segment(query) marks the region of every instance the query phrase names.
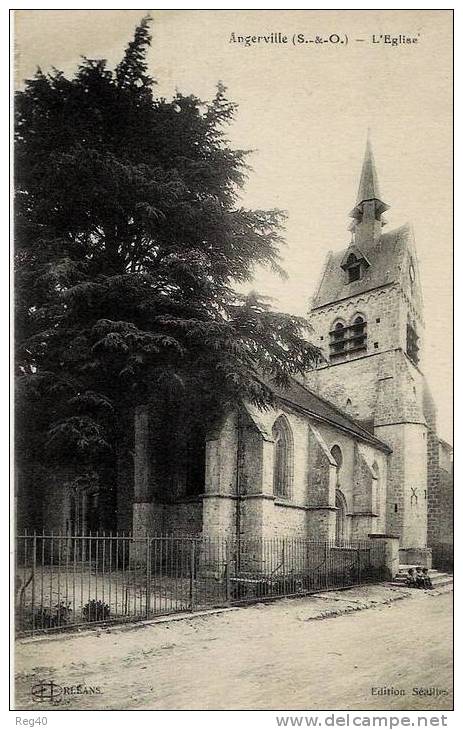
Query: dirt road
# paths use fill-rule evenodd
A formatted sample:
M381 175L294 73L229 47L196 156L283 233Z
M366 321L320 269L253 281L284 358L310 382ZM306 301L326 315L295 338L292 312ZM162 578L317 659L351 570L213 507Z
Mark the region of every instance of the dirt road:
M361 607L361 588L332 599L313 597L253 606L226 613L176 622L142 626L128 631L113 629L95 634L19 644L16 657L17 683L16 708L21 709L49 709L48 703L36 704L31 698L31 688L39 682L52 680L60 687L100 688L98 694L65 694L60 690L58 709L267 709L290 710L340 709L439 710L452 708L452 593L433 594L412 591L406 599L356 612L314 621L315 609L329 605ZM371 688L394 688L397 693L385 695ZM413 688L422 688L429 694L414 694Z

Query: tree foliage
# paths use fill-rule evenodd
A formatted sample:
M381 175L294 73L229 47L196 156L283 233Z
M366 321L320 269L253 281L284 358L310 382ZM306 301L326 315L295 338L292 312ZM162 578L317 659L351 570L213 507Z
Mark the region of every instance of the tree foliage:
M272 398L267 379L277 378L280 383L311 366L319 351L304 339L305 320L274 311L255 293L244 298L235 291L236 285L250 280L256 265L268 266L279 273L284 215L280 210L248 210L239 205L239 195L248 171L246 151L231 149L225 132L236 111L221 83L211 103L177 93L170 101L155 95L155 83L148 73L147 54L150 45L149 18L144 18L118 66L111 71L104 60L83 59L72 79L56 69L45 75L40 69L16 95L16 319L18 418L24 449L89 465L112 451L120 435L121 418L134 406L170 394L196 399L203 412L214 412L244 397L264 407Z

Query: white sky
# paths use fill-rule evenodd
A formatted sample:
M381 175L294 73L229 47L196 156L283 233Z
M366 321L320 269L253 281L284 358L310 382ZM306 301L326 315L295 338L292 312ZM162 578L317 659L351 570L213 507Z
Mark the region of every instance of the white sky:
M452 17L450 11L305 11L183 11L152 11L154 39L149 59L151 73L158 81L157 93L169 97L176 89L210 100L219 79L228 86L228 97L239 104L237 118L228 135L233 146L256 150L250 161L254 169L242 197L245 206L288 210L284 264L290 279L284 283L267 272L257 272L252 287L275 298L278 309L305 315L328 250L342 248L349 242L348 214L355 201L367 130L370 126L383 200L390 204L385 232L410 220L414 226L425 305L426 339L422 366L437 403L441 436L452 442ZM117 62L144 11L60 11L16 11L16 82L32 75L39 64L45 71L52 65L72 74L81 55ZM271 32L348 35L348 46L286 45L244 47L228 43L232 31L238 35L267 34ZM420 34L417 45L395 47L370 44L371 34ZM368 39L363 43L353 42L358 37Z

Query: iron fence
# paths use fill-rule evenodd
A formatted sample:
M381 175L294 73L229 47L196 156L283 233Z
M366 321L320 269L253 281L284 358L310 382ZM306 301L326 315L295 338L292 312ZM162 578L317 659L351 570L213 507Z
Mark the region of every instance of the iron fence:
M300 538L242 539L211 539L195 536L152 536L141 538L124 535L102 534L73 536L63 535L23 534L16 539L16 627L19 634L58 630L94 623L133 621L165 614L315 592L385 580L385 544L379 540L338 543L314 541Z

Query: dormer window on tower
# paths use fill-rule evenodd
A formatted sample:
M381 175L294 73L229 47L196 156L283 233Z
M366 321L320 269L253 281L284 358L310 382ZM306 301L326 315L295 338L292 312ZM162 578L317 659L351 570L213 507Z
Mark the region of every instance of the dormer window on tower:
M363 253L355 246L350 246L341 262L341 268L347 273L347 283L351 283L360 280L366 270L370 265L370 263Z
M347 270L349 283L359 280L361 277L361 264L353 254L351 254L348 259L346 270Z

